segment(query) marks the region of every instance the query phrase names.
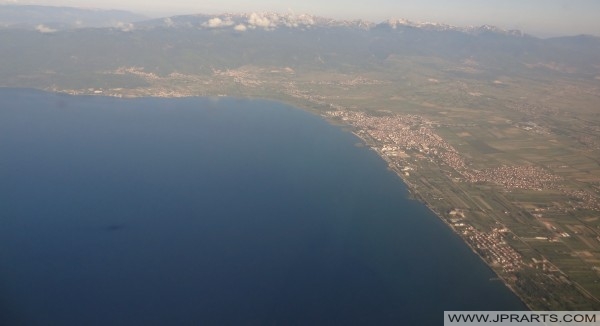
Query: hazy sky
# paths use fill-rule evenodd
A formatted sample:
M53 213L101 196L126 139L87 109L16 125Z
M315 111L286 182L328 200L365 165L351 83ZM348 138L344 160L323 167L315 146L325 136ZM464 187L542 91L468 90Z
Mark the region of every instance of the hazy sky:
M362 19L379 22L389 18L405 18L416 21L432 21L458 25L474 25L491 24L507 29L519 29L535 35L544 36L582 34L600 35L600 0L424 0L291 0L285 1L263 0L91 0L0 0L1 3L40 4L100 8L126 9L156 16L163 14L168 15L177 14L267 11L307 13L342 19Z

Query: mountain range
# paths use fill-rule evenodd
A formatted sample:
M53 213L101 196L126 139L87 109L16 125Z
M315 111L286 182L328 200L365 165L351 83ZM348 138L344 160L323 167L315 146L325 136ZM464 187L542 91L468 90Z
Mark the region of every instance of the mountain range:
M493 26L459 27L434 23L416 23L401 19L390 20L377 24L365 21L344 21L303 14L256 13L209 15L198 14L149 19L128 12L11 5L0 7L0 30L0 75L5 86L25 86L46 87L50 84L59 85L66 79L89 80L101 79L104 71L112 71L124 66L143 67L148 73L169 74L174 72L209 73L214 69L225 69L248 65L288 67L307 70L328 69L351 71L390 70L395 59L436 61L440 71L448 71L477 78L483 76L503 74L560 74L595 81L600 75L600 38L585 35L545 39L538 38L519 31L507 31ZM460 69L448 68L458 65L464 66L466 62L471 63Z

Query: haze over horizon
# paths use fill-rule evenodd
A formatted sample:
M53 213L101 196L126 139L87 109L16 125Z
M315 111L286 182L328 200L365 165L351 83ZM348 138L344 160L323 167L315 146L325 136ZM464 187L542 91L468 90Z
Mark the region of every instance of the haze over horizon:
M305 13L338 19L362 19L374 22L378 22L394 18L403 18L421 22L428 21L462 26L491 24L504 29L519 29L529 34L544 37L586 34L600 36L600 22L597 18L597 14L600 10L600 2L592 0L530 0L526 1L512 0L457 0L449 4L443 0L404 1L400 2L389 0L355 1L350 6L342 0L322 1L312 0L279 2L270 0L262 0L254 1L250 4L240 0L210 0L200 3L189 0L157 0L153 1L133 0L120 1L116 0L32 0L0 0L0 4L64 6L70 7L127 10L155 17L197 13L216 14L230 12L234 13L262 11Z

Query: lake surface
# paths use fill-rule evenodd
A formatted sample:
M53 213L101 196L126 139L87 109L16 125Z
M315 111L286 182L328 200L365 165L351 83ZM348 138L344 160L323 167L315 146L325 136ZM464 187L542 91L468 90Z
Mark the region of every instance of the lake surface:
M422 204L409 198L404 184L371 149L356 146L358 138L316 116L282 104L268 101L196 98L178 99L120 99L101 97L77 97L18 89L0 89L0 319L0 324L15 325L360 325L443 324L443 310L520 310L526 308L501 282L489 280L496 276L456 235Z

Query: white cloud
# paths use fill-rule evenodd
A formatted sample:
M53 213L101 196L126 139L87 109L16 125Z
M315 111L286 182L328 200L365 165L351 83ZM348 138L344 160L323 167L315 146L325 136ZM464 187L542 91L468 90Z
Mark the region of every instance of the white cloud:
M222 21L220 18L216 17L211 19L207 22L203 24L204 26L212 28L216 28L221 26Z
M42 24L38 25L37 25L35 29L39 32L44 33L52 33L58 31L55 29L53 29Z
M170 17L168 17L163 20L166 26L169 27L173 27L175 25L173 21Z
M129 32L133 30L134 29L134 25L131 23L116 22L115 27L125 32Z
M292 28L296 27L305 26L310 26L315 24L313 17L309 15L298 15L292 14L260 13L252 12L247 18L248 28L262 28L270 30L279 26L284 26Z
M239 32L243 32L247 30L247 27L243 24L239 24L234 27L234 30Z
M206 22L202 24L202 26L210 28L215 28L226 27L234 25L234 22L229 19L223 20L220 18L216 17L210 19Z
M268 17L263 16L265 15L255 13L251 13L249 19L248 17L248 22L249 24L254 26L259 27L269 28L272 24Z

